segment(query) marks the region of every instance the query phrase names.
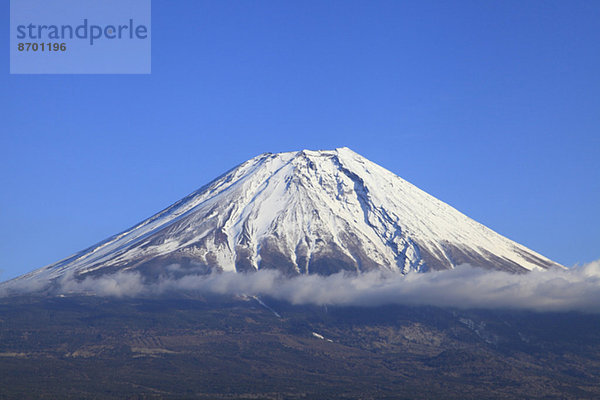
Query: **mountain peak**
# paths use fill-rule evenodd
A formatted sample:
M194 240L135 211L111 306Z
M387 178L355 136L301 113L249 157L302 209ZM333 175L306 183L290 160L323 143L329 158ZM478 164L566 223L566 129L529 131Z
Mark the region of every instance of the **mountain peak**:
M177 265L185 269L249 271L260 269L275 269L290 275L315 273L328 274L343 271L389 270L403 273L436 269L450 269L465 262L486 268L517 272L561 266L544 257L492 231L380 166L368 160L346 147L331 150L306 150L273 154L265 153L249 160L168 208L135 226L98 244L56 263L28 274L24 278L44 277L52 280L68 272L81 276L123 270L139 270L151 275L160 275L168 265Z
M363 158L362 156L347 147L339 147L332 150L328 150L324 149L318 150L304 149L297 151L282 152L278 153L273 153L269 152L261 154L253 159L263 158L269 156L278 157L300 157L304 156L311 157L329 157L333 156L352 157L358 157Z

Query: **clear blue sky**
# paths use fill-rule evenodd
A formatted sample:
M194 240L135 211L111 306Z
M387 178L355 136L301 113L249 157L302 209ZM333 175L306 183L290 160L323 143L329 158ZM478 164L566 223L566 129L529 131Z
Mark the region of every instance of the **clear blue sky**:
M1 65L0 176L0 279L7 279L61 259L130 226L164 208L231 167L260 153L348 146L493 229L565 265L600 259L600 1L244 1L152 0L152 74L147 76L103 75L9 75L8 38L0 42ZM5 0L0 9L4 23L8 25L9 4Z

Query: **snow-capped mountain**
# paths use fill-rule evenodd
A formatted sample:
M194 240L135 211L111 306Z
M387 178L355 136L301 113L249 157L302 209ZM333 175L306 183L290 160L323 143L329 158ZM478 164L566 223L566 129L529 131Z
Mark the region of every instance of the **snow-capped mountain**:
M260 155L245 162L161 212L125 231L59 262L32 272L17 279L54 279L68 272L80 276L125 270L138 270L151 275L160 274L169 270L203 270L250 271L258 269L276 269L288 274L327 274L345 270L354 271L387 270L401 272L449 269L463 263L493 269L517 272L561 266L529 249L498 234L390 172L347 148L341 148L331 151L302 151Z

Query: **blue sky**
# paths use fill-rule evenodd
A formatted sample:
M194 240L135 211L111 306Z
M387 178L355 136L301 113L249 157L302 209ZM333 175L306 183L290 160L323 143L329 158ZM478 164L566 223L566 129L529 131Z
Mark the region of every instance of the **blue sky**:
M9 75L8 38L0 42L1 73L0 184L0 279L7 279L61 259L130 226L164 208L231 167L260 153L348 146L493 229L565 265L600 259L600 1L443 1L244 1L152 0L152 75ZM3 1L0 11L8 27L9 4Z

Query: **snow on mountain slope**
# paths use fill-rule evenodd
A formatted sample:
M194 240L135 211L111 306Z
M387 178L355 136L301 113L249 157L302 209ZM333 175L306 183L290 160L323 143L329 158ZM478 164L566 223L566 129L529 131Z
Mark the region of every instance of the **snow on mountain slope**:
M136 269L152 274L160 274L169 268L195 271L224 270L248 271L265 268L277 269L287 274L332 273L343 270L362 271L381 269L406 273L412 270L450 269L465 262L486 268L518 272L562 266L496 233L388 171L344 147L330 151L303 151L260 155L243 163L170 207L126 231L54 264L34 271L17 279L56 278L66 273L81 275Z

